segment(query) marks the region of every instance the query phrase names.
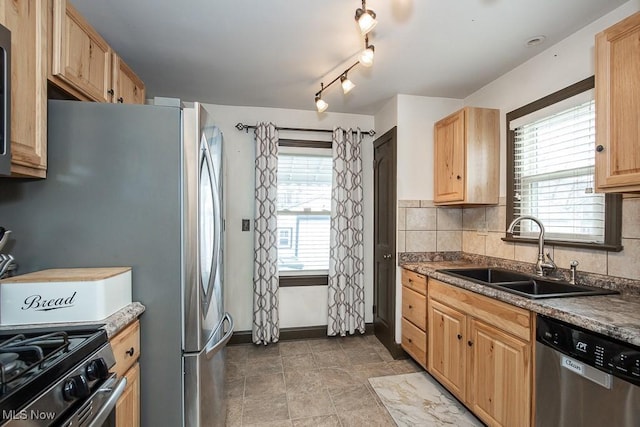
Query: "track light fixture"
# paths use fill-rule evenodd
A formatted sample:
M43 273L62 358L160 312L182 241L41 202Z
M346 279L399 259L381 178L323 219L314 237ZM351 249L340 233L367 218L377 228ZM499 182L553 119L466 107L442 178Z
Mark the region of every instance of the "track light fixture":
M361 52L359 57L359 61L363 66L367 67L371 67L373 64L375 49L374 45L369 45L368 41L368 36L365 36L365 49Z
M317 111L320 113L324 112L328 107L328 103L322 99L322 93L333 84L339 80L341 84L344 94L349 93L356 85L348 78L347 73L357 65L361 64L366 67L371 67L373 64L374 53L375 49L373 45L369 45L369 38L368 34L377 24L375 12L366 8L366 0L362 0L362 8L358 8L355 14L355 18L361 30L362 35L364 36L365 46L364 50L360 53L358 61L353 64L344 71L325 86L321 81L321 88L315 95L315 103Z
M321 83L321 89L315 95L315 104L318 112L321 113L325 111L328 107L328 103L323 100L322 97L322 93L324 89L324 85L325 84Z
M328 103L325 102L321 97L321 95L316 95L315 98L315 102L317 110L320 113L324 112L328 107Z
M359 26L362 35L365 35L371 31L377 24L376 15L374 11L366 9L366 0L362 0L362 8L357 8L355 15L355 19Z
M350 92L355 86L355 85L352 81L348 79L346 71L340 78L341 84L343 89L343 93L346 94Z

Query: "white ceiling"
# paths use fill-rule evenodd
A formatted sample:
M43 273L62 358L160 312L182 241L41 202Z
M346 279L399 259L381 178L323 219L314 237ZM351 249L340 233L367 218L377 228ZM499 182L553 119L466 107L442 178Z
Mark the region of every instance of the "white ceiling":
M314 110L313 98L322 81L326 84L356 60L363 43L354 19L355 9L362 6L359 0L71 0L76 7L146 83L148 97L165 96L225 105L271 107ZM357 67L348 75L357 86L350 94L343 95L338 82L322 95L330 105L328 111L350 113L373 114L394 94L463 98L516 66L622 4L627 0L368 0L367 7L377 13L379 22L371 36L376 52L373 68ZM540 46L526 47L526 41L536 35L546 35L546 42Z

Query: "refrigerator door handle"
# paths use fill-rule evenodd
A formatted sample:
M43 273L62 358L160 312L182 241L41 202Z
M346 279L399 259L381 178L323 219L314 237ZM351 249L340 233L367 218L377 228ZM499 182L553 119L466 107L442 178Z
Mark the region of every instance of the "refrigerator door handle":
M208 358L214 354L227 344L231 338L233 334L234 324L233 320L230 314L226 312L222 320L221 328L225 321L227 321L229 325L228 329L224 336L223 336L221 340L212 345L208 345L205 349L205 353Z

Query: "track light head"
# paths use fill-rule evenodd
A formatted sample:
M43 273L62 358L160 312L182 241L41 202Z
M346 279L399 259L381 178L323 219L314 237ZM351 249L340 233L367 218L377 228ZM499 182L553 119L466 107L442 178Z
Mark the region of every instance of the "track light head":
M363 66L367 67L371 67L373 64L374 59L375 47L372 45L367 45L363 51L361 52L359 57L359 61Z
M345 72L340 78L341 83L344 95L350 92L355 86L355 84L347 77L347 73Z
M328 103L325 102L321 97L321 92L315 95L315 102L317 110L320 113L324 112L328 107Z
M369 33L377 24L376 15L374 11L366 9L363 3L363 8L357 8L355 15L355 19L358 24L362 35Z

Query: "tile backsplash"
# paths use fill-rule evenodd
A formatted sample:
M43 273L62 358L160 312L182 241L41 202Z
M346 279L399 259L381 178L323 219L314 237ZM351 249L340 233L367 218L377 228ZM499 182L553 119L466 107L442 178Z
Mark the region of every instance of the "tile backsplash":
M537 256L537 246L532 244L524 244L502 241L506 227L506 199L501 197L498 206L461 208L455 207L435 207L432 201L418 200L399 200L398 205L398 252L443 252L456 251L511 260L535 263ZM622 244L624 248L621 252L610 252L545 245L558 267L567 269L572 259L579 262L578 271L635 279L640 279L640 198L623 198L622 229Z

